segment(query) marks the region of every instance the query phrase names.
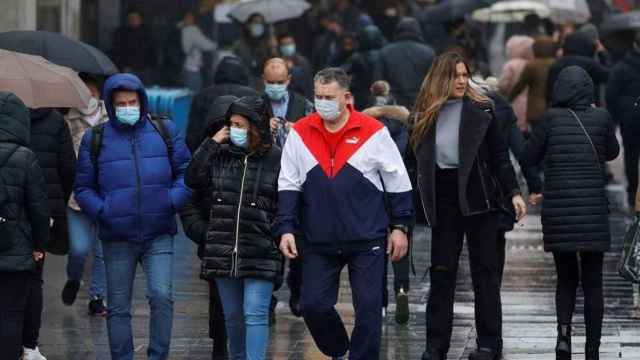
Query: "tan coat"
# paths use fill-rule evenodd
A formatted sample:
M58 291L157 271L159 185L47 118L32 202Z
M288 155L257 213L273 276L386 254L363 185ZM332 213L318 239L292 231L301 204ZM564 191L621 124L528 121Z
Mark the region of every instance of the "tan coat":
M69 128L76 156L77 157L79 149L83 136L87 129L91 128L91 124L87 120L88 116L81 113L76 109L71 109L65 117L67 123ZM96 124L100 124L108 121L109 119L103 102L101 102L99 109L100 114ZM77 211L81 210L75 199L73 192L69 198L68 206Z

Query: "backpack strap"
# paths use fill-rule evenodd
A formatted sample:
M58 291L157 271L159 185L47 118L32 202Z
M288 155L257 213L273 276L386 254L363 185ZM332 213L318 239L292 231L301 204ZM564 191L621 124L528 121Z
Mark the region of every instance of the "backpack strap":
M95 179L96 184L98 184L98 177L99 173L98 164L98 160L101 149L103 139L105 123L101 123L91 128L92 134L91 142L90 147L90 158L92 165L94 169Z
M160 135L166 145L170 163L173 170L173 160L174 148L171 136L165 124L165 121L169 121L169 118L165 117L155 116L151 116L150 121L152 125Z

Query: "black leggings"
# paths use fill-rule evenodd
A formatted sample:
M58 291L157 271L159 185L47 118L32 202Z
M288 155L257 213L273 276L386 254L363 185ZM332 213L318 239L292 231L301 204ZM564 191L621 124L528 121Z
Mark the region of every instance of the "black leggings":
M585 299L584 312L587 344L597 345L600 341L604 309L603 288L603 252L579 252L580 262L578 265L578 252L553 252L557 274L556 307L558 324L571 324L576 302L576 290L581 279Z

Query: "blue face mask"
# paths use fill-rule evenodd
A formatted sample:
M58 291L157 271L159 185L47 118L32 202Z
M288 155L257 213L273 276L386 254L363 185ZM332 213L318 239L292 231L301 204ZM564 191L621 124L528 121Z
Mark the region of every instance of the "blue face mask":
M237 146L245 149L248 148L248 130L234 127L230 127L230 140L233 144Z
M315 103L314 101L315 108L318 113L323 120L330 122L335 122L339 117L341 113L342 113L340 109L340 105L337 100L327 100L315 98Z
M274 101L280 101L285 95L287 91L287 85L285 84L265 84L265 92L270 99Z
M251 34L254 38L258 38L263 36L265 31L265 29L264 24L260 23L253 23L249 25L249 30Z
M116 117L121 123L133 126L140 118L140 106L121 106L115 108Z
M287 45L282 45L280 48L280 50L283 56L285 56L289 57L295 55L296 51L296 45L294 44L285 44Z

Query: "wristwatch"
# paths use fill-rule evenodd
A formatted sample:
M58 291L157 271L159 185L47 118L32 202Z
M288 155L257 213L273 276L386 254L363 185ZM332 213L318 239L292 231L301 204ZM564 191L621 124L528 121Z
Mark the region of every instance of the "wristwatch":
M406 225L399 224L389 225L389 231L391 232L394 230L399 230L405 234L405 235L408 234L409 230L409 227Z

